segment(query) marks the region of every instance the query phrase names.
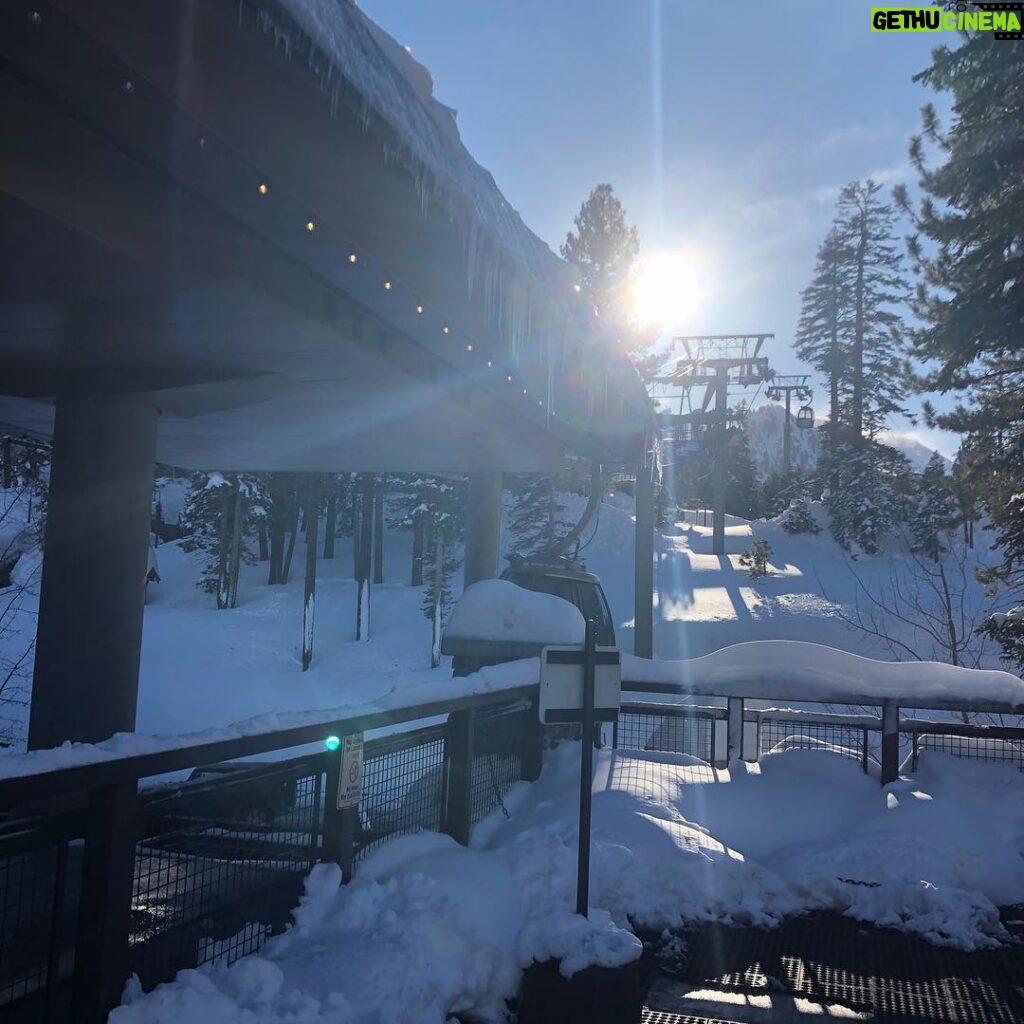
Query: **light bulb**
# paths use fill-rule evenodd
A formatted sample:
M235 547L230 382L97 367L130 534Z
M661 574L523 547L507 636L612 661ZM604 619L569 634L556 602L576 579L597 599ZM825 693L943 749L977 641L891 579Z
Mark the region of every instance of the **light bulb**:
M349 252L347 259L350 264L355 264L358 258L356 253L354 250Z
M469 342L466 346L466 348L467 352L471 352L474 350L474 346L470 343Z
M384 286L385 290L391 290L392 288L392 283L389 279L384 282Z
M419 314L423 314L424 312L424 306L421 304L417 304L416 308L416 312Z
M315 230L315 222L311 219L306 222L306 230L311 233Z
M268 191L269 191L268 187L266 183L260 183L258 186L258 190L261 195L267 195Z

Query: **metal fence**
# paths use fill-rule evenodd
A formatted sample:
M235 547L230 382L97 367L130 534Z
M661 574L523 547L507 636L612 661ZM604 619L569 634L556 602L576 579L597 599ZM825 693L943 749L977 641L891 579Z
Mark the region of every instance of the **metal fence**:
M850 724L837 715L833 721L813 720L809 721L805 718L781 717L756 713L758 756L777 750L798 749L825 749L856 760L860 763L864 772L868 773L869 761L869 726ZM880 729L880 723L876 723L874 729Z
M619 719L612 726L612 748L691 755L712 764L717 762L717 722L725 720L726 710L714 708L707 709L665 704L625 703L620 707Z
M132 972L147 990L183 969L218 960L229 962L256 950L288 924L310 867L324 859L350 866L389 837L418 830L446 831L465 841L472 824L500 807L510 786L539 774L540 731L531 688L513 701L499 696L459 699L447 722L371 739L364 746L362 802L351 812L334 809L339 754L324 752L271 763L216 763L196 771L189 781L134 791L120 821L95 822L98 804L84 807L80 792L71 811L38 814L0 823L0 1023L54 1024L103 1019L105 1011L81 1003L90 988L83 971L114 970L105 998L109 1005ZM103 942L104 928L116 931L117 893L126 901L120 944L113 950ZM120 769L131 779L151 774L125 758ZM128 838L120 860L114 845L119 832ZM108 884L95 892L92 880L102 875ZM114 772L110 765L94 767L98 776ZM431 718L446 705L430 705ZM459 779L469 781L467 792L460 792ZM18 785L5 782L8 797ZM91 948L94 932L101 951Z

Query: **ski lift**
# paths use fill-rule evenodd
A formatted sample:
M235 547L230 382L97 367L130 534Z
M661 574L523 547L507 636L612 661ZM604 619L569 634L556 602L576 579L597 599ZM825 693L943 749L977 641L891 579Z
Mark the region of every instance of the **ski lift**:
M808 404L801 407L798 412L796 419L797 427L804 429L809 429L813 427L814 423L814 413L811 406Z

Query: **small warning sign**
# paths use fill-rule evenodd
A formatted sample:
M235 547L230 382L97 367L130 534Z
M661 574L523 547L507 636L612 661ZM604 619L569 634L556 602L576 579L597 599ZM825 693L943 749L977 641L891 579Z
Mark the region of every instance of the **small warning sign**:
M336 807L341 810L357 806L361 798L363 767L363 733L344 736L341 753L341 767Z

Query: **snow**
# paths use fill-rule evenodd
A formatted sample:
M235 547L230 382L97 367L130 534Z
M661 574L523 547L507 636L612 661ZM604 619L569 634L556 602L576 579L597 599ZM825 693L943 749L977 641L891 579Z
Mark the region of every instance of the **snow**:
M185 972L146 996L133 984L109 1024L222 1024L442 1022L455 1013L494 1023L505 1019L505 1000L517 994L522 969L534 960L559 957L565 974L595 963L612 966L631 962L641 951L632 927L656 931L711 920L771 927L790 915L826 909L965 949L988 947L1006 939L996 906L1024 900L1024 790L1015 769L925 753L916 776L882 789L850 760L825 751L800 750L766 755L759 766L741 765L731 776L689 757L598 751L595 758L590 916L585 920L574 915L579 746L573 742L554 750L538 783L518 788L508 821L496 815L477 828L471 848L461 848L445 835L420 834L397 838L358 866L352 884L339 888L340 873L334 865L314 868L292 929L228 968L223 963Z
M697 693L758 698L778 698L835 703L856 703L861 700L903 700L908 706L927 707L929 701L967 705L988 702L1024 709L1024 681L1012 674L996 670L978 670L934 662L882 662L818 644L798 641L766 640L733 645L699 658L677 661L640 659L628 654L622 657L623 678L635 682L676 684Z
M551 595L530 591L505 580L487 580L475 583L465 590L456 605L445 633L445 638L544 644L582 644L585 634L585 621L579 610L568 601Z
M175 734L117 733L109 739L95 744L65 742L61 747L7 754L0 759L0 779L16 778L32 774L156 753L284 730L302 728L323 724L325 728L341 720L466 696L497 694L537 683L540 669L538 658L529 658L482 668L474 674L455 679L436 672L429 682L390 691L372 699L312 710L295 710L264 714L225 726Z

